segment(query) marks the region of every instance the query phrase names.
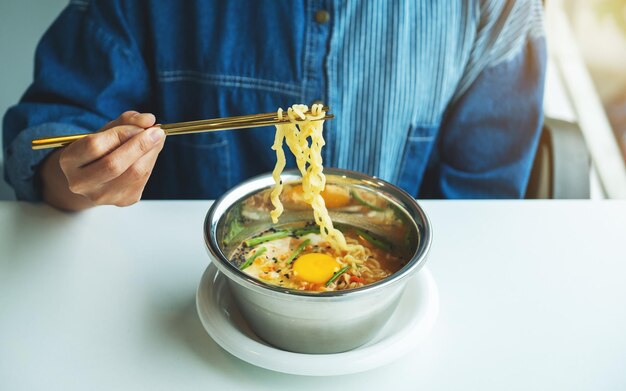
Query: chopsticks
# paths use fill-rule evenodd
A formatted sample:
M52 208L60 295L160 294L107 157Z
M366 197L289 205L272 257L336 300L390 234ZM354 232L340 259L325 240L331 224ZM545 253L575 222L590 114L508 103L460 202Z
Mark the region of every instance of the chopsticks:
M281 121L275 112L257 114L236 116L203 120L191 121L159 125L167 136L208 132L259 127L290 122L285 111ZM51 148L64 147L77 140L92 134L92 133L47 137L35 139L31 141L31 149L36 150ZM334 119L334 115L326 113L325 117L318 120ZM330 107L323 107L322 110L328 113Z

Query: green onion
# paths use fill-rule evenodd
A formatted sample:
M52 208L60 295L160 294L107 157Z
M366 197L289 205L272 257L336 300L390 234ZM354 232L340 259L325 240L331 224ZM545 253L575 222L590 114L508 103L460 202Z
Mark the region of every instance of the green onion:
M293 231L293 234L298 237L301 237L311 233L315 233L319 234L321 229L317 226L312 226L310 227L306 227L297 229Z
M392 246L387 242L381 239L378 239L374 237L368 233L362 230L361 230L356 229L356 233L364 239L373 245L381 249L388 251L390 251Z
M327 287L343 274L351 267L349 266L350 265L346 266L341 269L336 273L326 282L325 286Z
M304 247L305 247L310 243L310 239L306 239L298 246L292 255L288 258L287 263L288 264L289 264L303 251Z
M250 266L254 260L267 251L267 248L263 247L257 249L254 254L249 257L240 267L240 270L243 270Z
M264 235L246 240L244 243L247 246L254 246L265 242L282 238L289 236L290 232L286 230L277 231Z
M373 210L378 211L384 211L385 209L372 204L369 202L360 197L356 191L352 190L351 189L351 194L355 199L357 202Z

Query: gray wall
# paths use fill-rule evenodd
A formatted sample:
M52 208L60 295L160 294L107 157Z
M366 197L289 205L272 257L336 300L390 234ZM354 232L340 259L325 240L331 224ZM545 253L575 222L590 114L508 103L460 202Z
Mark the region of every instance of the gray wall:
M69 0L0 0L0 115L4 116L5 111L17 102L32 80L35 48L40 38L55 18L67 4ZM0 199L13 199L13 191L4 181L3 173L0 177ZM4 166L2 152L0 149L0 167Z

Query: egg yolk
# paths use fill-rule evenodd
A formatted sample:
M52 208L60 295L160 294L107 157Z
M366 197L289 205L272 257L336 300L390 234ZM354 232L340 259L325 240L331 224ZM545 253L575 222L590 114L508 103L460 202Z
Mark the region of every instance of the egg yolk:
M331 185L326 185L324 190L320 194L324 200L324 202L327 208L337 208L342 207L348 205L351 201L351 197L348 189L339 186ZM297 185L292 188L292 193L296 199L303 199L303 190L301 185Z
M309 253L303 255L296 259L293 266L294 275L303 280L313 283L326 283L340 268L340 264L330 255L318 253Z
M324 190L320 193L325 202L326 208L337 208L342 207L348 205L351 201L351 197L348 189L339 186L327 185Z

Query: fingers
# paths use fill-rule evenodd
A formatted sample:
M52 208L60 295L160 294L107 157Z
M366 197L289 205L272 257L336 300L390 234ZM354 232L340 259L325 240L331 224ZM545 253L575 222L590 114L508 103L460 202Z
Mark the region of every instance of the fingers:
M157 159L164 145L164 139L151 150L136 161L121 175L114 180L124 184L139 183L145 184L150 176L151 174Z
M157 122L153 114L129 111L109 123L99 131L74 142L62 150L59 156L58 163L67 181L66 191L83 196L94 204L110 204L122 206L133 204L139 200L151 174L157 158L164 145L165 133L161 128L152 126Z
M117 126L129 124L130 120L135 116L140 114L139 112L130 110L132 111L127 111L123 113L118 117L114 120L109 122L102 127L99 131L99 132L107 130Z
M156 123L156 119L154 115L150 113L140 113L136 111L126 111L116 119L108 123L99 130L102 131L110 129L118 126L125 125L132 125L144 128L144 129L152 126Z
M129 125L125 125L112 128L102 132L92 134L76 141L65 148L62 158L73 166L85 166L99 159L112 152L134 136L145 131L140 127Z
M157 158L163 147L164 141L162 142L146 154L140 158L132 165L119 177L106 184L106 188L124 189L121 191L109 193L114 196L114 199L99 201L119 206L128 206L138 202L141 198L143 191L155 165Z
M70 165L86 165L98 159L114 150L135 135L139 133L144 129L153 126L156 121L155 115L148 113L139 113L135 111L127 111L121 115L115 120L108 123L99 131L74 142L64 149L64 159L71 159Z
M159 128L151 128L136 135L109 154L81 168L77 178L87 186L109 182L125 173L137 161L153 149L161 144L165 136L163 130Z
M159 128L151 128L144 131L140 128L136 128L142 130L128 140L124 140L122 144L109 153L98 159L85 165L79 166L73 171L71 187L72 191L80 193L111 181L125 173L132 165L154 148L159 146L159 152L165 136L163 130ZM103 133L114 133L116 130L125 127L117 127ZM122 141L127 134L125 134L118 139Z

